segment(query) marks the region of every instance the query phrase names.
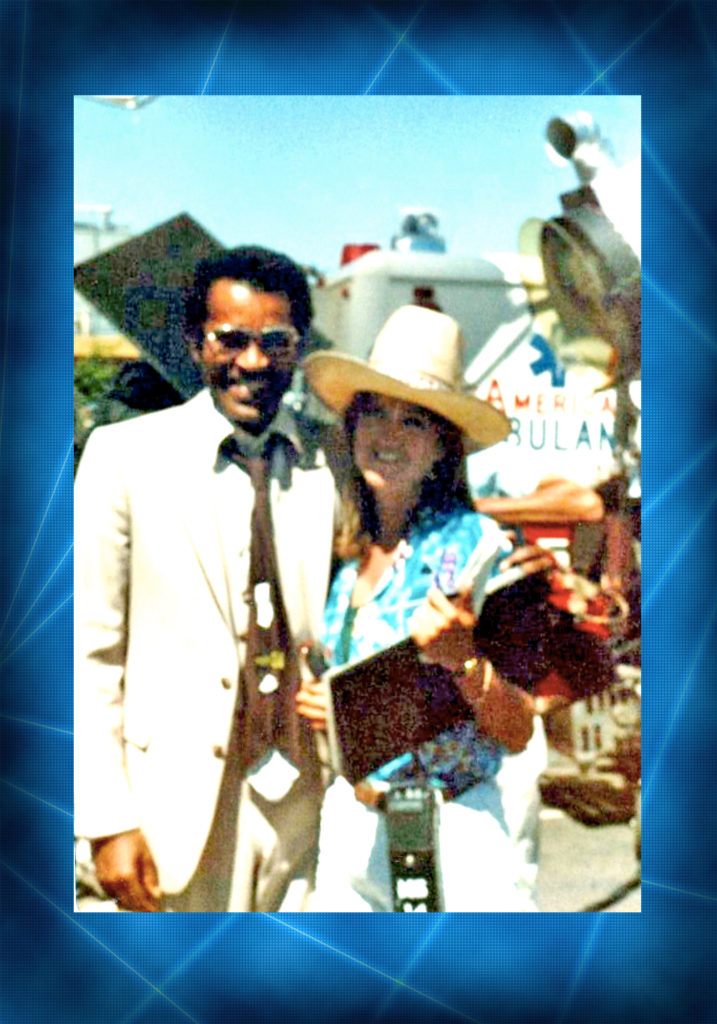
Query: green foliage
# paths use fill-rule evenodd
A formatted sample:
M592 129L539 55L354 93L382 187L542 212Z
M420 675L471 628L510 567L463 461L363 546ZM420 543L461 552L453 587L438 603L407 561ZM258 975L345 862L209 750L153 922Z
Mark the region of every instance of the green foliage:
M117 372L117 361L94 356L89 358L76 360L74 367L74 384L76 396L79 394L86 403L96 402L106 391Z
M91 430L96 424L97 406L109 388L118 371L118 365L116 361L94 356L88 358L76 360L74 366L74 429L75 451L75 469L82 450Z

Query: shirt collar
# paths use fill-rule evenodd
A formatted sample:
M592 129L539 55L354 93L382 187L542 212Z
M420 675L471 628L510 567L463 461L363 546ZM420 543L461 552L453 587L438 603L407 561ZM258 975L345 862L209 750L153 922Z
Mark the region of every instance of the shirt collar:
M298 455L302 454L304 447L295 416L289 407L281 405L275 417L264 431L258 435L251 434L238 426L232 426L220 410L214 405L215 410L222 423L221 433L217 435L217 465L221 466L230 459L230 446L242 456L249 457L263 454L269 456L277 445L288 444Z

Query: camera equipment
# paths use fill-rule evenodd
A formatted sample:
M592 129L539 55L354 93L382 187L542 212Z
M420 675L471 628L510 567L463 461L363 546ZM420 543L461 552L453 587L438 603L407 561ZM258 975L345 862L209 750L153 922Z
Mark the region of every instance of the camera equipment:
M390 787L386 797L386 814L393 901L393 910L397 912L438 912L442 910L442 898L440 890L440 875L436 839L437 835L438 799L436 790L428 784L415 783Z

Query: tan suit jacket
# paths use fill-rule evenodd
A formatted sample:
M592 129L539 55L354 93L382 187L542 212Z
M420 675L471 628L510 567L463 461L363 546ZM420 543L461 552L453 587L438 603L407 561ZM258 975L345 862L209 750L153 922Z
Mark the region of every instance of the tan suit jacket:
M248 477L236 466L216 457L220 441L232 430L205 390L184 405L95 430L88 442L77 473L75 513L75 826L77 836L98 837L140 827L150 843L165 893L181 892L193 874L209 831L223 769L244 650L247 608L242 596L248 584L250 528L253 494ZM274 459L270 489L280 583L293 636L298 641L318 636L328 584L334 509L334 481L321 452L305 447L298 465Z

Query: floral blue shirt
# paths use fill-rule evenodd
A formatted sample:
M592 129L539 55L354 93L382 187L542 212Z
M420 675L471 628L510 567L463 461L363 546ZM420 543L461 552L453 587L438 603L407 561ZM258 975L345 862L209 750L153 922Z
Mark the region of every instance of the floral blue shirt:
M322 640L331 664L338 665L365 657L408 636L408 621L423 601L430 587L435 585L448 594L455 592L459 574L482 538L487 535L505 555L511 547L494 520L461 507L451 512L426 513L421 516L402 545L396 562L386 570L369 602L347 614L359 567L357 559L346 561L334 577L325 610ZM370 778L385 781L413 781L418 775L427 776L433 784L457 794L496 773L500 765L502 747L497 742L481 734L473 717L454 725L432 740L381 767ZM497 572L500 557L495 559L489 576Z

